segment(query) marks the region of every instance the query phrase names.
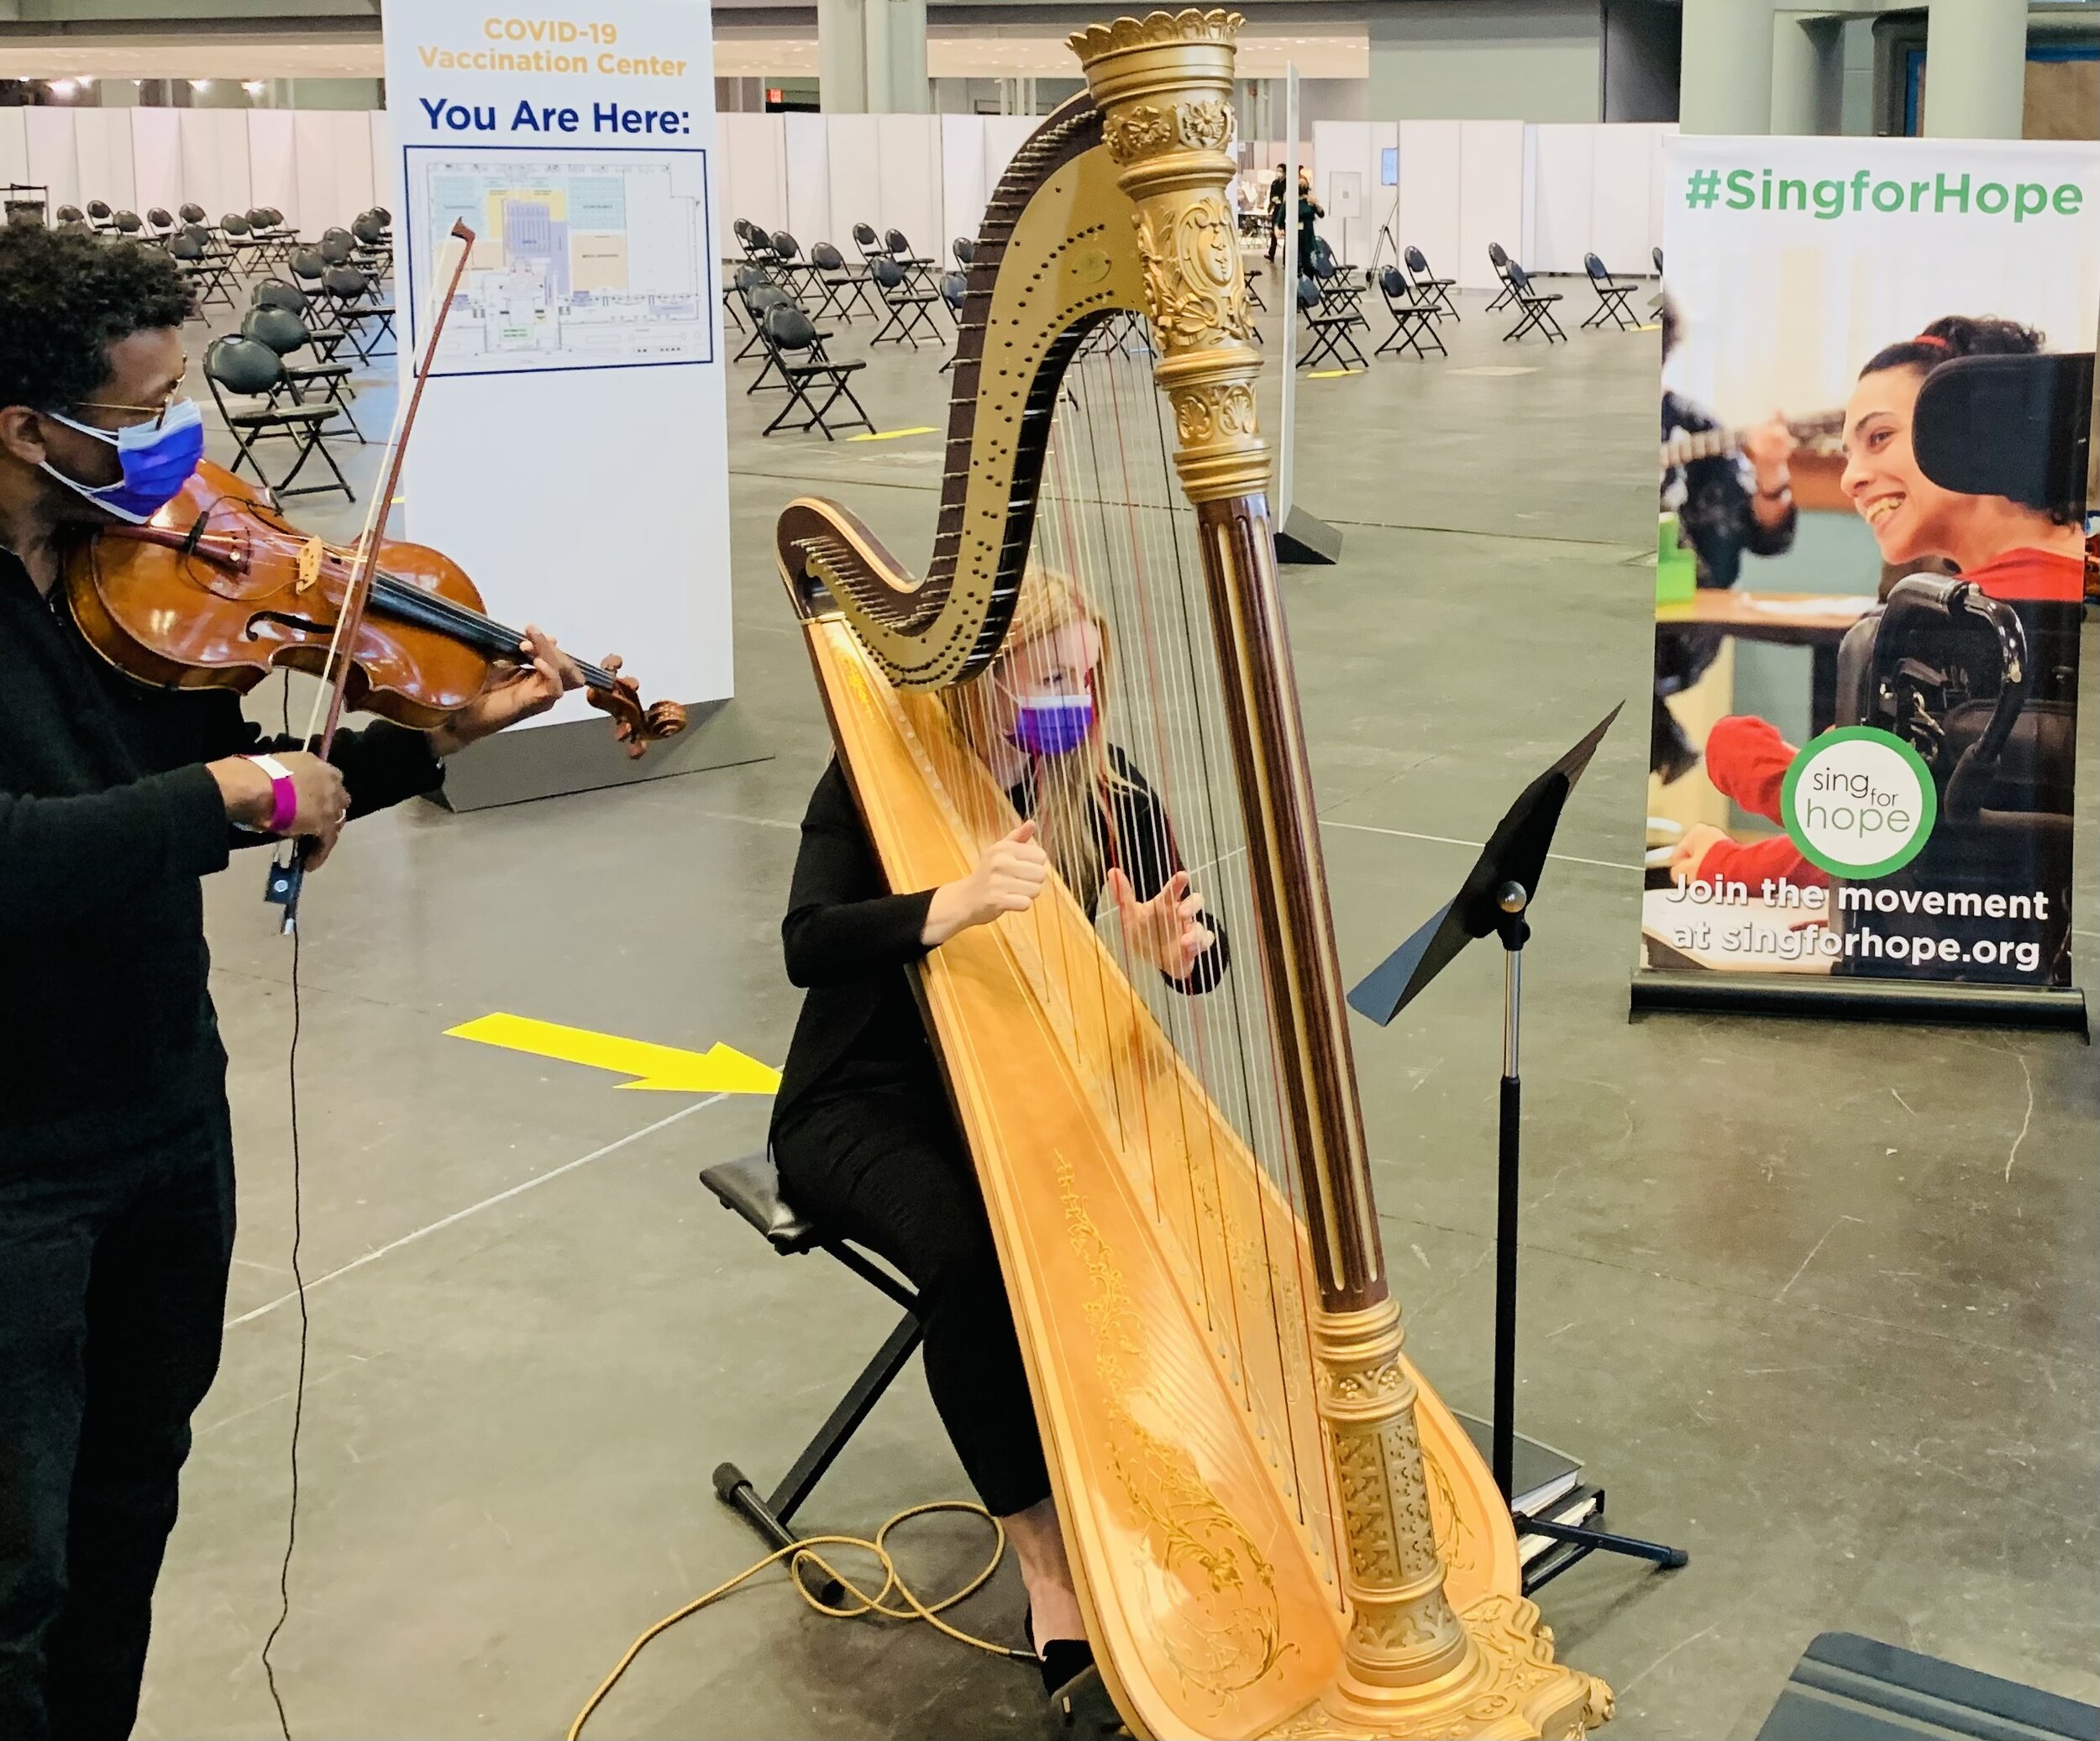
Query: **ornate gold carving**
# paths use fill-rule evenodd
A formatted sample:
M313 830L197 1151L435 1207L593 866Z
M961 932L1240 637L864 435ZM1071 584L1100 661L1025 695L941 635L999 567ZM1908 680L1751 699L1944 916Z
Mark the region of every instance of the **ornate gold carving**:
M1254 1540L1219 1500L1187 1450L1153 1432L1137 1418L1131 1401L1142 1388L1126 1357L1144 1343L1120 1269L1085 1204L1069 1162L1059 1152L1057 1173L1068 1239L1094 1286L1084 1310L1094 1341L1096 1371L1108 1400L1111 1470L1142 1528L1160 1576L1160 1645L1189 1688L1221 1700L1268 1676L1292 1647L1283 1640L1272 1565ZM1211 1599L1202 1606L1175 1600L1179 1586L1200 1580Z
M1368 1738L1368 1741L1430 1741L1430 1738L1483 1735L1547 1737L1556 1741L1578 1741L1612 1716L1612 1696L1601 1681L1566 1668L1554 1659L1551 1631L1541 1624L1536 1605L1520 1597L1496 1594L1482 1598L1466 1612L1462 1623L1475 1642L1484 1671L1416 1709L1392 1708L1369 1713L1352 1702L1332 1698L1316 1702L1269 1732L1271 1741L1315 1741L1315 1738Z
M1215 99L1203 99L1181 106L1175 112L1175 131L1181 144L1189 149L1223 151L1230 145L1235 129L1235 115L1231 105Z
M1174 13L1157 10L1142 19L1127 17L1071 35L1067 43L1084 64L1116 50L1161 46L1176 43L1211 42L1231 46L1244 21L1242 15L1222 9L1188 8Z
M1173 125L1168 115L1154 106L1139 104L1118 115L1110 116L1104 123L1103 138L1111 156L1119 165L1126 164L1169 143L1173 137Z
M1164 349L1170 353L1250 339L1252 328L1233 218L1222 197L1209 195L1173 212L1141 209L1132 216L1144 264L1147 308Z

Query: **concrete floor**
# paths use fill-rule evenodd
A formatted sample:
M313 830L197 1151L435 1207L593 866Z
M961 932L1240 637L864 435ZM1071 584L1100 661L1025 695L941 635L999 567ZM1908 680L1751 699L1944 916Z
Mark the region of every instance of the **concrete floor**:
M863 1285L822 1259L779 1261L695 1183L696 1170L759 1142L766 1104L618 1093L610 1076L443 1038L449 1025L497 1009L703 1049L718 1039L777 1063L795 1014L776 936L800 814L828 742L769 558L772 518L791 492L835 493L914 561L931 539L939 437L852 445L758 436L750 400L731 401L739 703L773 760L633 789L459 817L422 804L359 825L308 893L300 1082L312 1335L293 1617L276 1656L297 1733L373 1736L554 1735L640 1628L756 1557L708 1486L722 1458L774 1478L889 1327ZM2088 1700L2100 1696L2094 1053L2068 1036L1738 1020L1627 1019L1645 763L1637 721L1609 738L1564 825L1530 952L1522 1426L1589 1458L1620 1526L1688 1545L1682 1573L1595 1558L1544 1595L1565 1654L1618 1690L1617 1737L1750 1736L1814 1633L1850 1628ZM1572 345L1504 347L1472 298L1447 360L1302 385L1301 501L1346 531L1344 563L1285 579L1344 965L1367 968L1444 894L1517 785L1614 701L1647 692L1655 338L1579 333ZM161 1595L140 1733L157 1737L274 1733L257 1651L276 1613L298 1314L288 1298L291 1172L285 1087L292 955L258 903L261 864L248 859L209 889L217 994L233 1062L243 1219L223 1375L203 1410ZM821 1620L774 1581L742 1592L656 1643L595 1722L600 1736L1033 1736L1048 1733L1031 1674L932 1634ZM1357 1031L1382 1214L1420 1365L1454 1405L1486 1409L1499 968L1480 951L1389 1032ZM967 1492L914 1370L880 1407L811 1503L807 1523L864 1530L904 1506ZM941 423L946 382L932 353L876 358L862 385L883 427ZM981 1543L966 1522L939 1519L908 1538L907 1564L932 1587L974 1567ZM996 1639L1018 1635L1020 1586L1008 1568L963 1617ZM2093 805L2080 840L2080 977L2095 983ZM2096 790L2090 688L2081 779Z

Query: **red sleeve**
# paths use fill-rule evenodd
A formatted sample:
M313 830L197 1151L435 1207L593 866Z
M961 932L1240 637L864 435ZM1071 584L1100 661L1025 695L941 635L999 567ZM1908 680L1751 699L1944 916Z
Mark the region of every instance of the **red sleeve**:
M1784 777L1797 753L1770 723L1756 716L1738 716L1720 719L1710 730L1705 747L1706 771L1714 787L1746 810L1775 821L1782 821L1780 800Z
M1809 863L1788 836L1782 835L1752 842L1718 842L1709 849L1701 863L1699 878L1705 882L1740 882L1756 894L1765 879L1789 882L1797 886L1830 886L1830 875Z

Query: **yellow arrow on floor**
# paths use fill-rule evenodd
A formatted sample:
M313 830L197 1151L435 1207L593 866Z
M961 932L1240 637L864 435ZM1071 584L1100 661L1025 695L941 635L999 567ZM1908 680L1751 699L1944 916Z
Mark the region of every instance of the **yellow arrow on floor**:
M624 1074L637 1078L620 1085L622 1088L698 1093L772 1094L778 1090L780 1072L720 1041L703 1053L496 1012L446 1030L448 1036Z

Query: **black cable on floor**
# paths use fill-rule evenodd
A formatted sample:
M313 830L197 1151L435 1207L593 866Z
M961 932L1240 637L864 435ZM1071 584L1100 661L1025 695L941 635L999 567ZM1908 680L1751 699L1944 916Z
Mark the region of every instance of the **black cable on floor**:
M298 1354L290 1448L290 1497L285 1548L280 1570L281 1611L263 1644L260 1659L284 1741L292 1741L288 1718L270 1659L271 1649L288 1621L290 1604L289 1577L296 1544L299 1488L298 1453L308 1354L309 1319L301 1260L302 1234L301 1155L296 1062L301 1030L300 964L301 931L292 930L291 975L292 1025L287 1055L287 1079L291 1128L292 1235L290 1257L299 1311Z

